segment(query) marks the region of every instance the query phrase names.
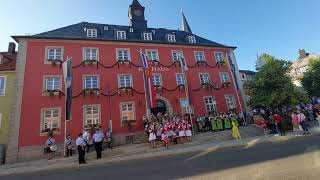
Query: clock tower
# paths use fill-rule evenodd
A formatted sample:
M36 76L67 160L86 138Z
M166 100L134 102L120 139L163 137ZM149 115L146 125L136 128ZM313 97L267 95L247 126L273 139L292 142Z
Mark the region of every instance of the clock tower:
M145 19L145 14L144 16L145 8L140 4L138 0L133 0L132 4L129 7L128 15L129 17L129 25L133 27L134 28L142 29L146 29L147 27L147 21Z

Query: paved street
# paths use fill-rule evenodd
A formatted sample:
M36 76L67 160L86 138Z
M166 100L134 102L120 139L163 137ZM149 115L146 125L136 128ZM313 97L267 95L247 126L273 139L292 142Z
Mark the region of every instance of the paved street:
M203 151L191 153L181 154L177 156L169 156L158 158L112 163L98 166L84 166L76 167L71 170L63 170L22 175L1 177L1 179L16 180L47 180L66 179L71 180L75 179L79 180L96 179L149 179L165 179L244 179L242 180L255 179L319 179L315 177L320 176L320 135L300 138L269 143L260 144L239 148L232 148L216 151L211 148L204 149Z

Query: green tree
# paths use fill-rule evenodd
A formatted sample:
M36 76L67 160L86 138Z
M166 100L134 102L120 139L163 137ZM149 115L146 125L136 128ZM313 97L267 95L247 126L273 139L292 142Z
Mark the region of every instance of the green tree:
M308 69L301 80L301 82L304 88L307 92L309 96L314 97L320 97L320 58L318 58L310 60L310 64Z
M275 59L274 57L267 54L263 54L262 56L266 62L256 74L256 78L252 81L250 81L244 85L246 93L252 97L249 101L249 105L252 107L258 107L275 109L284 107L285 106L291 106L296 105L307 100L306 96L300 92L295 89L288 74L290 70L291 62L288 61Z

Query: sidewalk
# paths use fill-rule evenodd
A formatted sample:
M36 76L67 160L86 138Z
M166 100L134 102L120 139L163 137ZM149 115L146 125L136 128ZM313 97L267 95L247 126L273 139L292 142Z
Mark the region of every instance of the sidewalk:
M159 147L155 149L150 149L148 144L128 145L117 147L112 150L105 150L103 153L103 159L96 160L94 152L89 154L86 157L88 164L84 165L79 165L77 162L77 157L55 159L50 161L46 160L42 160L5 165L0 166L0 176L28 173L52 170L68 169L73 168L82 168L109 163L139 159L150 158L194 152L198 151L209 152L215 151L226 148L239 147L249 148L259 143L283 141L295 138L304 138L294 136L293 133L288 133L287 136L268 136L270 137L259 136L249 137L245 137L241 140L236 141L234 140L223 140L219 142L210 140L213 139L212 134L218 134L216 133L209 132L193 136L195 141L188 143L171 146L168 150L163 147ZM320 128L311 128L312 135L316 135L320 134ZM244 134L246 129L249 129L253 127L246 128L241 128ZM228 132L220 132L224 134Z

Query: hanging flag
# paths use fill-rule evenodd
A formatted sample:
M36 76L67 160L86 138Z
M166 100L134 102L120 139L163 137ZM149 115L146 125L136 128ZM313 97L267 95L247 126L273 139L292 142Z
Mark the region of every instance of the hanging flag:
M228 65L232 73L236 86L237 89L239 90L239 89L236 73L236 68L232 61L232 60L229 54L227 55L228 61Z
M68 58L63 64L63 70L65 86L65 94L66 98L65 111L65 119L67 120L71 120L71 110L72 92L72 62L71 58Z
M187 71L188 71L187 63L186 62L184 57L182 53L178 53L178 58L180 63L186 72Z
M188 81L189 80L187 75L188 67L185 59L182 53L178 53L178 57L180 64L182 68L185 84L185 90L187 94L189 103L189 106L191 106L191 98L190 89Z
M152 74L152 70L150 67L149 61L147 56L140 50L139 55L140 53L140 58L142 62L144 71L144 77L145 83L144 81L145 92L147 95L147 105L148 107L148 104L150 109L156 107L156 93L153 86Z

